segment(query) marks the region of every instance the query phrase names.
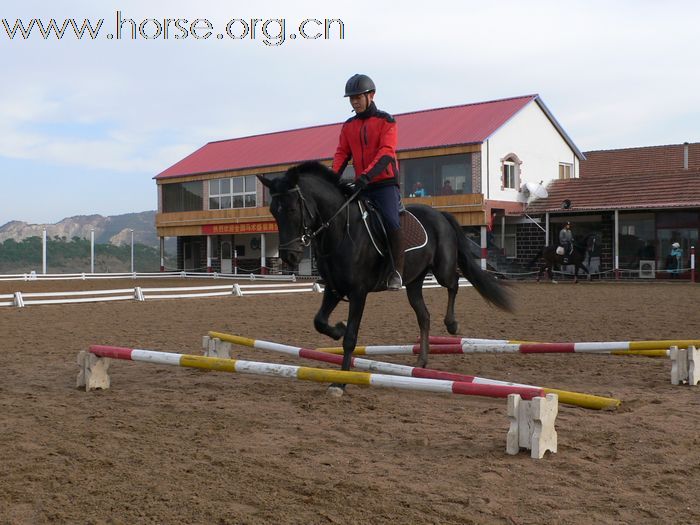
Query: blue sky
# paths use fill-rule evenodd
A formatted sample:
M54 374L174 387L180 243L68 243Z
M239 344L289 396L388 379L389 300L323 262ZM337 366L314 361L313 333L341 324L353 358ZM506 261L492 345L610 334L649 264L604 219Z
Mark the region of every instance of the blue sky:
M33 33L28 39L10 38L0 22L0 174L4 196L0 202L0 225L11 220L51 224L71 215L129 213L157 208L154 176L209 141L346 120L351 114L342 93L346 78L357 71L370 74L378 85L377 104L392 113L538 93L582 151L700 141L700 70L697 66L699 3L690 1L492 1L406 1L401 3L361 0L350 2L296 1L122 1L115 3L67 0L59 3L6 0L0 6L0 17L12 27L18 18L27 24L33 19L105 19L98 38L77 40L70 31L60 40ZM173 24L168 38L107 39L115 30L117 10L129 20L206 19L214 26L211 39L177 38ZM279 39L280 19L284 19L286 35L297 33L300 20L342 19L345 39ZM269 47L258 23L256 38L216 38L230 20L268 19ZM143 26L147 36L155 36L158 26L152 21ZM244 34L239 21L230 28L234 37Z

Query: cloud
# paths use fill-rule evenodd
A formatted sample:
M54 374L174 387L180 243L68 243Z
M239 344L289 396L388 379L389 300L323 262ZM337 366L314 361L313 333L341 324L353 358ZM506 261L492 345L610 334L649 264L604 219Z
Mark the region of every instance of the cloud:
M584 150L699 140L696 125L700 100L700 69L695 67L696 21L700 16L700 4L680 0L663 9L654 1L498 1L490 2L433 0L430 4L412 0L397 4L364 0L341 4L315 1L215 2L122 0L116 8L84 0L50 4L33 0L3 3L3 18L105 18L105 28L114 24L117 8L130 19L206 17L219 27L234 18L287 18L287 32L295 31L303 18L340 18L345 24L345 40L287 40L277 48L252 39L79 41L7 40L0 29L0 67L8 80L0 85L0 170L16 161L44 166L55 165L66 179L74 172L138 174L147 180L209 141L341 121L351 115L342 91L346 78L356 72L368 73L377 81L379 107L394 113L535 93L539 93L577 145Z

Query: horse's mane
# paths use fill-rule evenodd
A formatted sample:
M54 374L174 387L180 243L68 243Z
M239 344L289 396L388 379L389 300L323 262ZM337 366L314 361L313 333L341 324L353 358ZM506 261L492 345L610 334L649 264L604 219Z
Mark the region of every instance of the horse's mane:
M285 177L289 180L295 180L302 177L305 178L317 178L326 182L330 182L337 186L340 179L339 175L330 168L323 164L317 161L306 161L287 170Z

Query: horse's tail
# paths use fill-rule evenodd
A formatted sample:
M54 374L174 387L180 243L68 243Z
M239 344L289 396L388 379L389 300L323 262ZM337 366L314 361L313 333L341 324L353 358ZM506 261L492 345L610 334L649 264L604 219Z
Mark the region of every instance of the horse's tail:
M472 284L481 296L496 306L504 310L509 311L513 310L511 297L502 283L493 276L479 267L472 256L468 242L459 224L452 214L446 212L442 212L445 217L455 231L458 244L458 265L463 274Z

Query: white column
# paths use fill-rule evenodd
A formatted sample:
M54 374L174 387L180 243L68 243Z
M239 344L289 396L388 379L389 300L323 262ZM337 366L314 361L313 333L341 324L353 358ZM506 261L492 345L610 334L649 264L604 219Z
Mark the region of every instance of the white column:
M46 229L43 229L42 238L42 273L45 274L47 273L47 233Z
M505 245L505 228L506 224L505 213L501 218L501 249L502 255L506 256Z
M91 273L94 273L94 263L95 256L94 235L94 229L91 229Z
M131 238L131 273L134 273L134 230L130 228Z
M164 237L160 237L160 270L162 273L165 269L164 262Z
M212 253L211 236L207 234L206 239L206 245L207 267L207 272L211 272L212 270L212 259L211 257Z
M550 230L550 215L548 211L545 215L545 246L549 246Z
M615 277L619 279L619 210L615 210L614 215L614 267Z
M487 258L488 254L487 245L487 227L482 225L480 230L481 236L481 268L486 271L487 265Z
M260 241L261 259L261 274L267 274L266 263L266 234L261 233Z

